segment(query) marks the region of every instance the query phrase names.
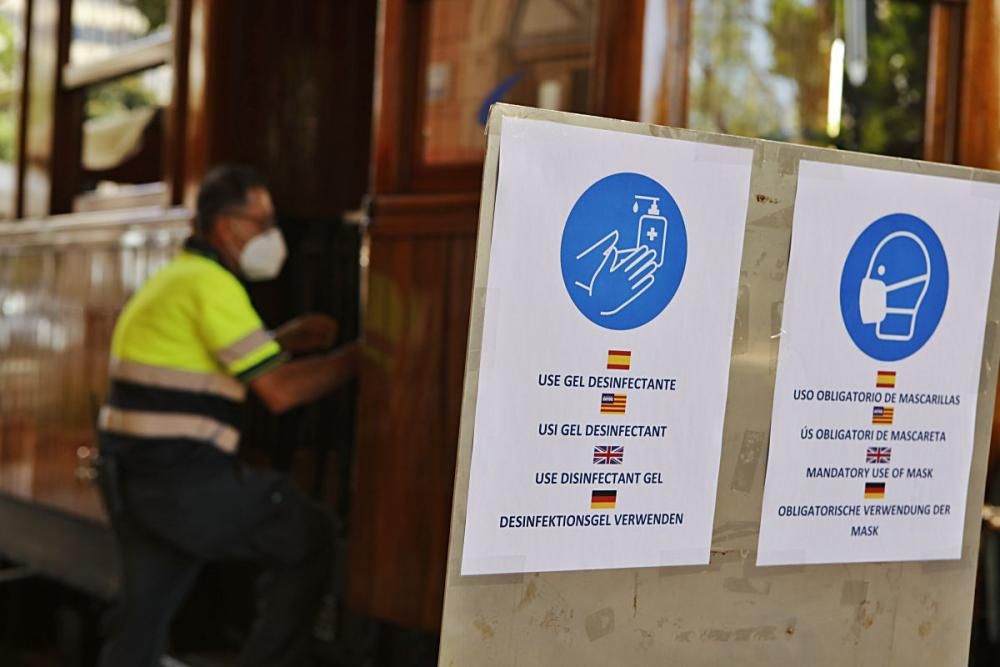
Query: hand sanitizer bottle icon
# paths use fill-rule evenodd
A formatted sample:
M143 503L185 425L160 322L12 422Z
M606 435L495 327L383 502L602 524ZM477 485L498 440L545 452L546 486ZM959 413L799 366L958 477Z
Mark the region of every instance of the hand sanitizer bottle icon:
M662 266L664 261L667 231L667 219L660 214L658 206L659 197L636 195L633 207L633 212L638 213L640 209L640 200L649 201L650 205L646 213L641 216L639 220L636 247L645 246L653 250L656 254L656 266Z

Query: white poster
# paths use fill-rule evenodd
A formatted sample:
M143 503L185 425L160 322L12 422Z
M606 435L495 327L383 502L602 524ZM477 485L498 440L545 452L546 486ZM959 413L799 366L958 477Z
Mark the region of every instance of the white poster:
M745 219L753 151L544 122L503 118L462 569L463 575L636 567L708 563Z
M758 559L760 565L948 559L960 559L988 296L990 291L1000 200L1000 187L960 180L803 161L800 166L778 360Z

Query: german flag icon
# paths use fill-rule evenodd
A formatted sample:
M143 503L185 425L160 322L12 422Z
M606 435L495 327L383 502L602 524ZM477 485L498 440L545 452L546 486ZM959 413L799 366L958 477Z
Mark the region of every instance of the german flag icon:
M864 495L865 499L884 499L885 495L885 488L886 486L884 482L867 482L865 485Z
M591 505L591 509L615 509L616 506L617 490L595 490L592 492Z

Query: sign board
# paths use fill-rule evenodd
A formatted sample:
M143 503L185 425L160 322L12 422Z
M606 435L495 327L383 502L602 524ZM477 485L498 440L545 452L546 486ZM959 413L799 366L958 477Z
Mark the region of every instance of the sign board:
M505 117L490 258L462 574L598 569L708 563L744 227L748 202L752 150Z
M953 179L802 161L799 170L758 553L759 565L949 559L960 559L985 326L1000 204L1000 186Z
M959 204L944 221L923 204L961 188L988 207L996 205L998 173L695 132L496 104L489 123L439 664L449 666L543 665L561 667L612 664L740 665L742 667L964 667L968 662L981 508L1000 350L995 221ZM731 184L741 155L752 152L741 252L719 238L717 255L738 263L737 270L703 257L699 272L720 270L712 285L723 301L735 290L736 306L706 303L711 318L728 309L733 315L720 327L729 341L728 378L698 399L720 401L683 417L672 411L682 389L703 391L680 377L687 361L658 352L641 334L646 327L662 327L702 285L692 267L698 203L689 210L685 183L668 167L646 174L672 196L684 216L688 263L673 298L647 324L617 329L595 325L571 291L580 276L565 277L562 251L574 204L599 181L612 173L642 173L658 166L640 145L661 145L664 164L682 160L675 147L699 146L685 169L695 170L701 153L719 162L707 181ZM954 559L805 564L803 555L781 555L773 561L800 563L758 567L761 521L773 408L781 410L782 394L775 394L779 352L795 388L875 392L880 370L897 373L894 391L960 397L960 406L896 402L838 403L829 411L829 428L890 428L870 423L894 406L892 428L946 431L949 448L850 443L817 456L869 456L868 447L891 446L890 464L861 462L855 467L896 466L934 469L934 485L914 478L897 491L889 474L880 507L890 504L890 494L928 492L918 501L951 506L947 554ZM571 553L588 549L603 527L578 532L531 528L500 532L500 513L656 514L654 489L668 499L670 512L677 498L668 485L618 485L614 509L590 508L605 485L533 484L535 471L582 472L590 467L635 466L665 475L676 463L643 451L631 461L640 442L601 441L571 435L540 436L538 423L625 424L633 404L638 424L682 425L698 439L676 445L715 448L706 419L722 423L714 508L685 509L685 517L712 518L708 564L680 565L700 561L696 535L684 545L689 554L654 554L656 531L609 533L600 556ZM889 264L881 277L874 239L864 234L879 219L902 213L923 220L938 238L948 259L948 296L934 333L907 359L871 359L849 335L841 309L843 282L852 314L885 335L909 334ZM798 236L800 202L821 211L832 240L814 256L803 253L805 272L832 276L801 297L805 315L833 300L824 321L838 347L809 350L823 358L855 360L832 369L828 383L796 367L793 282L799 251L792 249L793 214ZM539 218L526 202L504 201L510 128L550 127L575 141L551 141L522 193L549 212ZM677 391L643 390L625 402L626 417L602 412L589 378L677 377ZM494 271L513 268L529 312L538 322L519 321L501 307L493 323ZM901 205L880 198L898 175L933 177L945 182L935 196L925 181L904 190L908 198ZM967 346L953 352L965 359L931 378L922 357L941 343ZM804 420L825 428L829 406L800 401L786 417L799 438ZM785 473L777 473L828 503L824 484L795 473L795 459L786 459ZM810 199L806 181L835 166L829 199ZM711 351L725 345L716 330L696 347L712 377L718 377ZM489 458L512 428L536 428L509 442L512 456ZM502 227L528 222L521 252ZM537 375L572 376L571 386L540 386ZM480 425L487 397L509 407ZM489 481L516 482L531 499L501 497L508 488ZM845 190L862 167L868 186L861 195ZM615 458L621 452L596 446L624 446L623 464L594 464L592 458ZM933 265L922 307L937 308L930 282L939 279ZM637 246L621 246L621 227L614 252L638 248L640 208L632 222ZM687 470L704 470L708 456L689 458ZM671 427L662 440L642 442L671 451ZM668 213L666 248L654 250L667 264L671 231ZM717 190L715 205L729 212L728 195ZM775 422L775 466L784 459ZM953 241L962 234L976 236L975 247ZM736 149L721 161L709 147ZM928 408L930 416L919 421L908 412ZM728 220L698 223L729 230ZM901 456L925 457L903 466ZM531 371L526 380L504 374ZM560 192L542 203L540 192Z

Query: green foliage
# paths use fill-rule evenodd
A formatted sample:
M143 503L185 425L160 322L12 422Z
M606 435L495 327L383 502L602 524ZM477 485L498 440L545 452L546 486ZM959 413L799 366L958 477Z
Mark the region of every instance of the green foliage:
M136 7L142 13L149 23L149 27L148 31L152 32L167 23L168 17L169 4L168 0L133 0Z
M920 158L922 153L925 97L929 44L929 8L925 3L902 0L881 0L878 12L875 5L870 5L868 20L868 48L869 66L867 79L862 86L855 88L845 81L844 131L836 144L842 148L903 157Z
M12 106L0 109L0 162L13 162L15 155L16 123L15 122L16 115Z
M141 75L133 75L96 86L88 90L85 111L87 119L108 115L119 111L151 106L156 103L155 94L144 85Z
M2 72L4 80L9 81L13 79L18 52L15 32L13 27L10 22L6 17L0 16L0 72Z
M806 3L801 0L772 0L770 17L764 25L772 40L774 63L771 71L795 82L797 90L796 97L800 132L805 136L817 136L825 124L829 70L828 65L830 38L830 21L829 0Z
M0 162L12 162L15 156L16 128L16 109L15 105L16 97L16 70L18 51L18 46L14 29L7 17L0 16Z
M749 50L750 32L754 24L752 0L696 0L694 10L696 18L692 52L691 73L692 84L689 125L695 128L751 136L774 136L780 133L781 113L773 94L763 75L755 66Z
M843 0L694 0L694 34L692 48L689 123L691 127L757 137L830 144L826 131L830 50L836 14L843 16ZM868 79L856 89L845 79L843 129L835 144L845 149L918 158L922 149L926 81L929 41L929 4L918 0L878 0L868 3ZM794 106L788 108L788 90L794 91Z

